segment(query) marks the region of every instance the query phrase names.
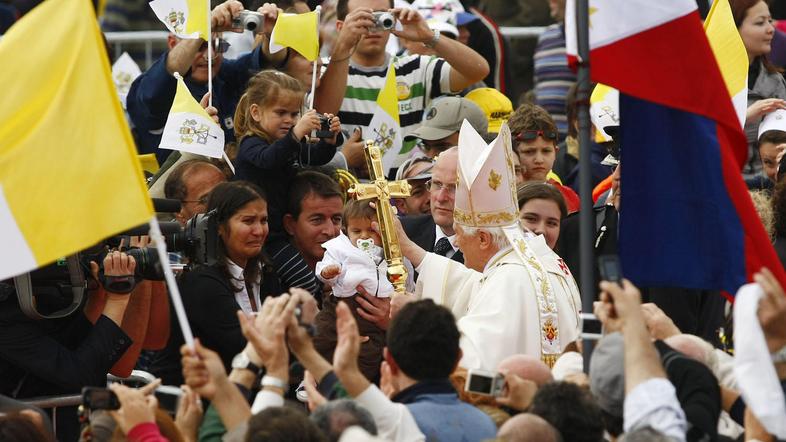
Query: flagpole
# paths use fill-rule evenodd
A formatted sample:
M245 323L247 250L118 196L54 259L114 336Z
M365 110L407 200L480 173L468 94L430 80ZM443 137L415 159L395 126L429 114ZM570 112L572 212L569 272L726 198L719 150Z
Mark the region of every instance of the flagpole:
M213 64L212 31L211 27L212 23L211 6L211 0L206 0L207 4L207 27L208 35L206 36L208 51L207 55L208 57L208 89L209 99L208 106L212 106L212 77L213 79L212 70Z
M313 109L315 93L317 75L318 63L316 59L313 62L312 76L311 87L311 92L309 98L308 109ZM315 9L316 14L317 18L317 36L318 34L321 11L321 6L317 5ZM317 59L319 56L319 51L317 51Z
M180 293L171 268L169 265L169 260L165 241L160 229L158 221L154 214L149 223L150 228L149 234L154 243L158 253L160 264L164 273L165 279L180 326L185 343L192 349L194 349L194 339L192 331L189 324Z
M592 196L590 120L589 112L591 92L589 54L590 50L589 39L589 0L576 0L576 15L578 58L579 62L577 77L577 108L579 132L579 170L580 204L582 209L579 214L580 230L579 240L580 258L580 274L582 305L582 311L586 313L592 313L596 289L596 282L594 278L595 261L593 244L594 230L594 216ZM593 340L585 339L582 341L584 369L589 374L589 364L594 345Z

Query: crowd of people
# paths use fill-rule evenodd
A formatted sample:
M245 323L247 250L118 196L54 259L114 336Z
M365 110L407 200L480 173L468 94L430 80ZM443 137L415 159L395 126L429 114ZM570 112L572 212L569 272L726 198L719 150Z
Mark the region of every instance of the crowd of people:
M718 291L679 287L638 287L626 279L600 281L593 312L603 329L588 334L580 289L579 211L592 211L595 255L618 255L618 218L623 205L619 109L593 103L592 143L579 145L575 74L567 66L563 0L497 1L417 0L227 1L212 9L210 42L169 36L166 51L131 84L124 105L139 153L154 153L162 166L148 177L150 197L177 200L180 209L158 215L177 223L196 240L172 255L188 324L181 323L163 281L134 278L154 266L147 236L116 244L88 264L88 296L71 314L53 319L30 318L30 303L40 311L57 311L70 303L60 283L40 283L34 274L35 299L25 301L17 282L0 283L0 441L130 440L129 441L715 441L715 440L786 440L786 292L767 267L758 271L732 303ZM748 109L745 124L751 155L742 173L782 263L786 263L786 32L775 26L766 0L728 0L749 58ZM391 205L353 198L350 183L369 180L366 141L388 69L395 68L402 146L383 173L409 194L391 197ZM181 74L192 95L224 131L226 160L158 148ZM271 29L282 12L305 13L321 2L323 58L312 62L292 48L270 54ZM525 47L503 41L497 25L515 4L523 20L549 10L552 22L530 50L534 74L530 93L520 91ZM105 398L58 408L54 416L24 402L40 396L79 394L84 387L107 387L107 372L127 379L132 369L148 372L156 379L139 387L112 382ZM581 150L591 151L593 207L582 206L579 196L578 157ZM264 18L258 33L232 29L233 18L250 8ZM406 281L389 281L391 252L402 258ZM389 209L398 242L389 245L379 214ZM378 29L376 12L390 12L398 24L392 30ZM212 54L212 96L208 97L208 54ZM107 21L123 9L109 0ZM594 349L588 362L582 350L591 338Z

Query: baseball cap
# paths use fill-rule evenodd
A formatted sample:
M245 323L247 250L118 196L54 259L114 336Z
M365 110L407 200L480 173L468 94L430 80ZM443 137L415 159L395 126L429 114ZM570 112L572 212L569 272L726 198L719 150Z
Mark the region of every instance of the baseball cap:
M432 175L431 173L435 161L427 157L417 157L405 160L397 170L395 177L396 180L415 180L430 179ZM421 172L416 175L405 178L404 177L408 172L411 169L416 165L422 163L428 163L428 166L424 168Z
M503 123L507 122L510 116L513 112L513 108L511 100L499 91L493 88L484 87L472 90L464 97L477 104L487 117L488 121L488 133L498 133Z
M462 97L452 96L445 96L434 100L424 112L424 119L419 127L405 137L407 141L417 138L430 141L439 140L449 136L459 131L465 118L479 132L484 133L488 131L488 120L484 112L472 101Z
M624 360L624 343L622 333L615 332L607 335L602 338L592 353L589 369L590 389L601 409L614 416L623 417L623 405L625 393Z

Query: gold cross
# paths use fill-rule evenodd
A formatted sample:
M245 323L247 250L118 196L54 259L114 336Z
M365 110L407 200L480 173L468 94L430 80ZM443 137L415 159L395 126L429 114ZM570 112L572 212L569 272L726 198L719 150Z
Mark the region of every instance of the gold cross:
M390 200L392 198L402 198L410 196L411 187L406 180L396 181L386 181L384 173L381 150L373 141L367 140L364 150L371 183L366 184L360 183L353 184L348 193L354 198L358 200L375 199L376 211L386 261L388 265L387 272L388 278L396 292L404 294L406 286L407 272L404 265L393 217L394 216Z

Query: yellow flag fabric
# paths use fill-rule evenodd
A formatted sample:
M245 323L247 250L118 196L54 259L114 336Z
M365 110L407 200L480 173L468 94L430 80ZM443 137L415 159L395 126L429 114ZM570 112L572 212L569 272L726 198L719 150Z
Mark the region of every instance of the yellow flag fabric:
M0 81L7 86L3 92L4 106L0 106L0 246L0 279L20 274L82 249L118 232L146 222L152 217L153 209L147 194L133 141L113 83L106 51L91 3L83 0L44 1L17 22L0 41L0 57L7 61L0 70Z
M143 170L150 173L155 174L160 168L159 164L155 155L156 154L145 154L141 155L138 155L138 159Z
M285 46L293 49L310 61L315 61L319 54L318 25L318 14L315 10L311 12L300 14L283 14L278 16L272 34L270 48L271 53L276 52Z
M749 64L748 56L743 42L735 25L730 5L728 0L715 0L704 24L706 34L733 102L738 115L744 124L747 107L747 76Z
M196 101L188 89L180 75L176 73L177 83L176 94L163 131L159 148L183 151L215 158L221 158L224 153L224 134L223 130Z
M149 4L156 16L167 28L171 32L181 38L191 39L200 38L207 40L210 33L208 19L210 13L208 0L153 0Z

